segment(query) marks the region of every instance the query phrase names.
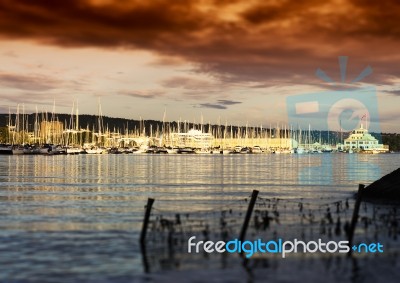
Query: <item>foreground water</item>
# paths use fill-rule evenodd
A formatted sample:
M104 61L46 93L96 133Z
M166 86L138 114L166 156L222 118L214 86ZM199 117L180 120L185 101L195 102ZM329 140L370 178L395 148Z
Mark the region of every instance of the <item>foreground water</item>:
M171 212L192 212L219 209L234 201L248 197L253 189L260 190L260 196L288 199L304 199L311 203L348 199L356 190L359 183L369 183L400 167L400 154L375 155L347 154L283 155L99 155L58 156L0 156L0 282L72 282L133 281L143 275L143 266L138 241L147 197L156 198L157 208ZM156 274L163 274L162 269ZM199 264L199 269L205 268Z

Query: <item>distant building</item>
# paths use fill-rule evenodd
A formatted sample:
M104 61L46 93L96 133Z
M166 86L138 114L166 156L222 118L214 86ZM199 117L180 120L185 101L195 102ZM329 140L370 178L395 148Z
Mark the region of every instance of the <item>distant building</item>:
M389 147L387 145L379 144L379 141L368 132L368 130L363 128L362 124L359 129L354 130L347 139L344 140L344 146L346 150L353 149L351 150L364 151L371 151L385 152L389 151Z

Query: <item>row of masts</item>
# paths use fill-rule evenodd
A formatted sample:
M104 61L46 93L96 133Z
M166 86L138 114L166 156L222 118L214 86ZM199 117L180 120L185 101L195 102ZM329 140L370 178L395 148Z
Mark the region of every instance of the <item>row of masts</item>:
M226 140L236 140L236 144L245 145L250 142L253 146L258 140L273 139L278 139L282 141L292 139L299 145L307 146L315 142L323 143L320 131L319 140L315 137L315 131L311 131L310 125L307 132L296 126L296 130L291 126L277 124L273 126L266 127L262 125L255 127L248 124L244 126L228 124L227 120L222 126L220 118L217 124L213 125L209 121L206 125L201 114L200 123L180 119L176 122L166 122L166 111L164 112L162 124L147 124L140 116L139 125L130 126L129 122L121 129L111 128L107 125L104 125L101 104L98 103L98 112L96 123L82 128L79 119L78 103L73 102L69 120L59 121L55 111L55 103L51 113L38 111L37 106L32 126L25 111L24 105L17 105L16 114L12 116L9 110L7 143L13 145L36 144L57 144L65 146L81 146L88 145L104 147L116 147L137 146L146 141L148 145L167 146L174 146L172 135L178 133L186 133L193 129L209 134L213 139L213 146L227 145ZM332 144L339 141L337 134L330 137L328 131L328 138L325 143Z

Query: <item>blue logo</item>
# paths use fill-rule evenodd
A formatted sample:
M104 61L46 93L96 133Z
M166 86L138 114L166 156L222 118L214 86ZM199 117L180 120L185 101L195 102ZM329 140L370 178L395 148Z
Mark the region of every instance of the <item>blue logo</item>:
M332 90L314 93L309 93L291 96L286 99L288 118L289 124L295 129L299 129L298 140L300 146L308 144L309 149L311 141L310 132L306 133L308 129L321 130L339 133L343 133L339 136L341 136L361 127L368 130L381 144L381 130L379 120L379 116L376 87L372 86L359 86L359 82L366 77L373 73L372 68L368 66L354 79L350 83L346 81L346 74L348 57L344 56L340 56L339 61L341 80L340 84L335 82L321 69L317 69L316 76L326 82ZM299 178L300 184L312 184L321 180L328 184L332 182L334 168L330 157L320 157L319 164L313 164L308 167L302 169L299 174ZM348 157L347 165L349 174L346 178L347 180L370 181L377 179L381 176L379 167L373 164L360 160L356 157ZM341 150L345 146L341 144ZM316 180L315 176L321 177ZM344 143L341 139L340 143Z
M308 129L309 125L314 129L326 130L338 132L347 132L362 126L370 132L378 135L381 133L378 108L376 88L372 86L366 86L362 87L355 85L361 80L372 73L372 69L369 65L360 74L356 79L352 80L349 87L345 89L340 89L340 85L336 84L322 69L317 69L316 75L324 81L330 84L329 88L338 88L334 90L290 96L286 99L288 118L288 123L294 127L298 126L302 129ZM342 85L346 83L346 70L348 57L342 56L339 59L340 70L342 81ZM381 140L379 136L376 139Z
M260 253L281 254L282 259L291 253L348 253L350 249L348 241L330 241L326 242L321 239L306 242L296 239L292 241L284 241L283 239L264 241L261 238L253 241L242 241L235 239L227 242L221 241L216 242L210 241L201 241L195 242L197 236L191 236L188 241L188 253L199 253L202 251L206 253L222 253L226 252L231 253L244 253L246 258L250 258L256 253ZM363 243L350 247L354 252L363 253L383 253L383 245L378 242L369 244Z

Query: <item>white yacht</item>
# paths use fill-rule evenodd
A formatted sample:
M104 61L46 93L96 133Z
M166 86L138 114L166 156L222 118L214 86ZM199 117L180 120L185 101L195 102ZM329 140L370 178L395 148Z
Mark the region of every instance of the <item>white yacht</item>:
M263 153L263 152L260 146L254 146L251 150L252 153L255 154L259 154Z
M20 155L24 154L24 147L22 146L13 146L12 150L12 154L15 155Z
M93 147L84 149L86 150L84 151L88 154L103 154L105 151L105 149L95 146Z
M76 147L72 146L70 146L66 148L66 153L72 155L79 154L83 151L82 150L80 147L74 146Z

